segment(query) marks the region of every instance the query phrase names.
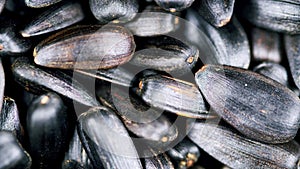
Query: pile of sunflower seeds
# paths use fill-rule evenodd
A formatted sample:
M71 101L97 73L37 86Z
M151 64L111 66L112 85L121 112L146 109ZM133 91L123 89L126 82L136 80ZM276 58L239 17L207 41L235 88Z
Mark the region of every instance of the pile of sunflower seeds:
M119 0L68 0L0 0L0 169L157 169L223 169L227 168L246 169L260 168L269 169L300 169L300 136L297 132L300 124L300 0Z

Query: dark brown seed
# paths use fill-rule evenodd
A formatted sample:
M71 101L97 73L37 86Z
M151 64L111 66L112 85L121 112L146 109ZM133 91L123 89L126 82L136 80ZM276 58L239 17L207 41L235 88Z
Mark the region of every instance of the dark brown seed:
M97 25L86 25L84 26L76 26L62 31L48 38L35 47L34 51L35 63L42 66L65 69L99 69L97 68L105 69L115 67L125 63L131 59L135 49L135 43L132 35L126 28L115 25L107 25L103 26Z
M227 24L231 19L233 12L233 11L235 0L199 0L198 3L194 3L196 4L195 7L200 15L208 22L212 25L217 27L221 27Z
M172 12L181 11L191 6L194 1L195 0L155 0L155 1L159 6L168 11Z
M253 71L257 72L258 73L268 77L286 86L288 86L288 74L285 68L279 64L270 62L264 62L258 65L259 66L254 67Z
M158 118L161 114L162 113L158 110L150 108L143 102L139 98L132 94L130 94L128 89L121 88L117 86L104 86L102 83L101 88L97 89L102 91L97 93L99 98L99 99L103 105L107 106L112 109L116 112L122 117L130 121L142 123L148 123Z
M295 136L299 127L300 121L300 100L293 92L283 85L273 80L261 75L248 70L233 67L217 65L206 65L196 73L195 78L196 82L204 96L214 111L230 124L242 133L250 138L260 141L270 143L283 143L292 140Z
M69 148L67 152L65 154L64 160L62 164L62 169L75 169L73 168L80 169L78 168L86 169L91 165L88 157L82 145L77 132L77 131L76 127L72 138L69 144Z
M224 127L213 124L205 123L195 123L191 131L188 136L189 138L205 151L216 159L227 165L232 168L238 168L249 169L253 168L274 169L295 169L297 165L300 155L300 148L298 144L294 141L283 144L273 145L275 144L266 144L259 142L251 140L239 134Z
M2 62L1 58L0 61L0 112L3 104L3 100L5 87L5 76L3 67Z
M187 117L192 118L209 118L213 117L209 115L204 101L200 92L194 84L177 79L169 77L162 75L152 75L154 76L149 76L141 80L138 87L137 92L143 99L145 102L154 107L174 113L178 115Z
M0 0L0 13L1 13L5 5L6 1L7 0Z
M126 22L130 20L135 16L138 11L138 4L137 0L111 0L107 1L99 0L89 0L89 2L90 8L92 12L96 19L100 21L100 23L107 23L111 21L116 22Z
M290 68L291 73L295 83L298 88L300 89L300 66L299 62L300 62L299 58L300 54L300 35L288 36L286 35L284 38L285 49L287 56Z
M56 70L48 70L39 68L35 65L29 61L29 58L21 57L16 60L12 66L12 69L15 80L20 84L27 90L36 93L44 93L49 91L53 91L84 105L91 106L98 106L99 104L95 98L90 93L86 91L83 86L70 76L60 71Z
M177 29L179 22L178 24L179 19L177 16L170 14L157 11L153 10L146 10L141 13L137 14L135 18L131 21L125 24L125 27L129 29L134 35L141 36L141 37L150 36L163 35L171 32Z
M103 107L97 108L92 108L79 116L78 134L89 157L95 168L99 168L103 165L105 169L112 168L133 169L131 168L142 169L141 163L134 145L130 137L123 124L113 112Z
M272 30L278 32L282 32L290 34L300 34L300 1L296 0L242 0L240 9L244 17L253 24L260 27Z
M204 32L211 42L213 46L215 54L213 56L205 54L199 56L201 60L204 64L222 64L227 65L244 68L248 68L250 63L250 48L247 36L243 28L237 19L234 16L232 19L227 25L221 28L216 28L211 25L207 22L199 15L190 8L187 12L187 19L192 23L198 26L200 30ZM193 29L191 26L186 29ZM194 36L192 33L190 36ZM206 52L205 48L203 52ZM202 52L199 48L200 53Z
M88 71L86 70L78 70L80 69L74 70L77 72L82 74L96 79L105 81L122 86L126 87L130 87L131 85L131 81L134 77L134 75L130 72L125 69L124 69L120 67L116 67L118 68L106 69L101 69Z
M279 33L273 32L258 28L253 28L251 31L252 49L253 59L256 61L269 61L273 62L278 63L281 61L281 54L282 56L281 47L281 42Z
M200 155L200 151L198 147L192 142L187 138L186 138L183 140L174 147L167 151L167 155L168 154L175 165L176 168L181 169L186 169L191 167L192 166L197 162Z
M14 100L8 97L5 97L3 103L3 107L1 111L0 118L0 131L4 131L2 130L8 131L12 133L20 140L21 140L24 133L23 134L23 130L19 117L19 112L16 104Z
M23 37L29 37L43 34L55 31L64 28L80 21L84 18L84 14L82 10L81 5L78 3L70 2L63 5L57 5L49 9L40 15L38 16L23 29L20 33L21 33Z
M144 67L149 69L153 69L167 72L171 74L175 74L179 76L192 71L190 70L194 67L198 60L199 52L197 48L191 45L182 42L174 38L166 36L155 36L157 37L141 38L135 38L138 45L137 46L138 51L136 51L130 63L135 64L133 65Z
M17 140L12 133L5 131L0 131L0 162L1 160L0 167L2 169L30 169L31 167L31 163L32 161L28 153L22 148L20 144Z
M7 19L7 17L0 17L0 22L2 26L0 28L0 56L3 55L14 55L21 54L26 52L31 48L31 44L30 40L28 40L24 39L21 35L19 35L16 29L17 25L14 21Z
M63 0L25 0L26 5L29 7L36 8L40 8L49 6L59 2Z
M148 107L135 96L129 94L129 91L126 92L126 90L118 87L114 87L112 88L108 87L110 91L110 94L100 94L99 99L103 105L109 107L121 116L122 121L128 130L135 134L137 136L146 139L145 142L152 141L165 144L173 141L178 137L178 132L176 126L171 123L164 115L160 115L164 112L158 110L152 109L148 109ZM102 86L100 90L108 90L103 87Z
M26 123L29 142L29 151L33 160L33 164L34 168L48 168L50 169L57 168L62 164L60 164L63 159L63 154L66 147L67 136L68 126L68 120L66 110L62 101L59 96L53 93L49 93L41 96L33 101L31 105L28 110L27 115Z
M153 153L152 154L150 157L146 158L145 159L145 169L175 169L174 166L171 161L169 157L164 153L158 154L153 150L152 152L151 150L149 151Z

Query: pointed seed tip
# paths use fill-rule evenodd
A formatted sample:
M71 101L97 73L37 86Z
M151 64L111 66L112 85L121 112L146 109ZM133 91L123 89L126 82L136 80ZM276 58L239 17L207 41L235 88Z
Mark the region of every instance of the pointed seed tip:
M23 31L20 32L20 33L23 37L27 38L25 37L30 37L30 34L27 33Z
M224 18L226 19L221 20L217 26L220 27L225 26L229 21L230 23L231 17L228 18Z

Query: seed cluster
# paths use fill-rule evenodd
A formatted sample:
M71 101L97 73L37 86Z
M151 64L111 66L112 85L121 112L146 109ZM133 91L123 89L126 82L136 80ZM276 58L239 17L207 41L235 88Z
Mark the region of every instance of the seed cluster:
M75 0L0 0L0 169L162 169L238 168L293 169L300 168L300 150L298 129L300 124L300 0L125 0L91 0L87 1Z

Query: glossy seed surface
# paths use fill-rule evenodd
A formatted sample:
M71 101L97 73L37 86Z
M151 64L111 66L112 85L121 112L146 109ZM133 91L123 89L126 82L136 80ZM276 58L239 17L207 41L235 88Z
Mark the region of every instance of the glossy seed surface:
M149 10L151 11L145 11L139 14L131 21L125 24L125 27L129 29L134 35L136 35L144 37L150 36L163 35L171 32L177 29L178 25L178 18L174 15L157 11L153 11Z
M205 54L200 54L199 59L205 64L222 64L227 65L244 68L248 68L250 64L250 48L248 40L247 35L244 29L237 19L234 16L232 19L226 26L220 28L216 28L207 22L199 15L193 10L189 9L186 17L190 22L196 25L199 29L205 33L212 44L215 53L213 56ZM204 49L204 51L200 50L200 52L206 52L207 49ZM191 33L190 36L194 36Z
M48 67L66 69L96 69L103 68L105 69L115 67L125 63L130 60L135 49L135 43L132 35L126 28L115 25L107 25L103 26L97 25L93 26L89 25L83 26L75 26L59 32L51 36L43 41L35 47L33 55L34 55L34 62L39 65Z
M92 108L87 111L79 116L79 121L78 130L80 138L87 153L95 168L102 166L107 169L110 168L120 168L129 169L134 168L141 169L142 167L140 160L138 159L138 155L134 145L125 128L123 124L113 112L105 108L101 107L99 108Z
M17 169L30 169L31 167L32 161L30 156L29 155L23 148L12 133L5 131L0 131L0 162L1 160L0 167L2 169L8 169L12 168Z
M152 106L174 113L178 115L187 117L192 118L207 118L209 117L207 109L204 101L200 92L194 84L177 79L169 77L162 75L156 75L152 76L149 76L139 82L139 87L138 85L137 93L142 97L144 101Z
M199 57L199 51L195 46L187 44L177 39L171 37L165 36L154 36L156 37L142 38L135 38L137 45L137 51L134 55L130 63L138 66L157 70L162 71L179 76L191 71L197 62Z
M138 11L138 1L136 0L89 0L90 9L97 20L102 24L103 24L107 23L111 21L116 22L125 22L130 20L135 16Z
M32 21L20 32L23 37L29 37L43 34L55 31L64 28L80 21L84 18L84 14L81 5L77 3L70 2L63 5L60 4L53 7L49 9L40 15L38 16Z
M63 160L63 154L66 147L67 136L68 126L68 120L65 107L62 101L59 96L53 93L47 93L34 100L28 110L27 115L26 123L29 142L29 153L31 154L33 161L33 167L44 168L57 168Z
M225 25L229 22L230 22L233 12L233 11L235 0L199 0L195 7L196 8L198 13L208 22L212 25L216 27L221 27Z
M288 75L287 71L284 67L279 64L274 63L270 62L264 62L254 67L253 71L254 70L256 72L266 76L286 86L288 86Z
M283 143L292 140L296 135L300 122L300 100L291 90L279 83L273 80L261 75L248 70L233 67L217 65L206 65L196 73L195 78L197 85L213 110L218 114L226 121L246 136L253 139L269 143Z
M175 169L174 166L171 161L167 154L163 153L159 154L156 154L153 150L152 155L152 156L148 158L145 158L145 169Z
M48 91L54 91L66 97L74 100L84 105L91 106L98 106L99 104L95 98L88 92L86 90L83 86L69 75L57 70L53 71L42 69L38 67L29 61L29 58L21 57L16 60L12 66L12 69L15 80L20 84L27 90L36 93L44 93Z
M264 28L278 32L281 32L289 34L300 34L300 25L299 27L300 20L300 1L296 0L244 0L239 2L243 5L241 5L240 9L245 18L250 22L255 25Z
M232 168L242 168L249 169L253 168L274 169L295 169L297 165L300 155L300 148L297 142L293 141L283 144L273 145L275 144L266 144L249 139L231 130L222 126L217 126L216 124L204 123L195 123L191 131L188 136L192 141L196 143L199 147L218 160Z

